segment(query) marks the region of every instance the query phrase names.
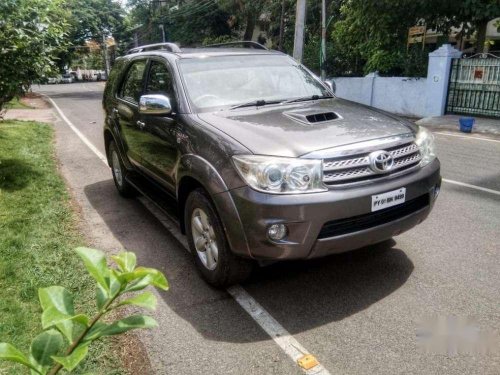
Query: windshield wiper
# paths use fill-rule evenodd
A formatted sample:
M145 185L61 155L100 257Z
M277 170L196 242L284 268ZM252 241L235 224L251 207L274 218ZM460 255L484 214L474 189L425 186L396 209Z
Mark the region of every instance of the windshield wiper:
M229 110L231 110L239 108L255 106L263 106L269 104L275 104L280 103L280 101L274 100L270 101L262 100L254 100L252 101L236 105L229 108Z
M282 104L294 103L295 102L308 101L312 100L327 99L334 98L334 96L328 95L320 95L322 96L316 95L311 95L313 96L308 96L304 97L296 98L288 100L282 102Z

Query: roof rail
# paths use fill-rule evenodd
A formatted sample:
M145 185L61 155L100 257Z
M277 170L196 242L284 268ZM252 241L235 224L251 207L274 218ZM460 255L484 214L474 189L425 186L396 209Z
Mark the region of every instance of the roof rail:
M268 48L261 44L257 42L253 41L236 41L232 42L222 43L206 45L199 48L221 47L241 46L244 48L250 48L257 49L268 50Z
M131 49L127 51L127 54L131 54L141 52L157 50L165 50L176 53L181 52L181 49L174 43L156 43L158 44L153 44L136 47Z

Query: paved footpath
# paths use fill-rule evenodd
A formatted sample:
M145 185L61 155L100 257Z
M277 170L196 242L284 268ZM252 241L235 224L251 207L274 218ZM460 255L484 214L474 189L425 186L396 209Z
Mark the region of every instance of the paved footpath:
M500 142L490 139L442 134L435 134L445 180L436 207L427 221L389 243L315 261L282 263L259 270L250 280L235 290L221 291L207 286L197 275L176 226L139 200L124 200L115 191L109 169L100 158L103 154L101 97L103 87L99 84L41 86L38 91L50 97L64 117L56 122L57 150L62 172L80 206L88 237L95 246L111 252L124 247L137 252L140 264L162 268L172 285L170 292L161 293L156 317L160 325L158 329L140 333L139 337L145 348L155 374L299 374L303 372L292 359L298 349L314 354L323 366L322 373L347 374L500 374L500 354L439 354L425 353L418 349L417 334L421 318L434 314L441 316L473 316L482 332L500 331L499 287L500 283Z

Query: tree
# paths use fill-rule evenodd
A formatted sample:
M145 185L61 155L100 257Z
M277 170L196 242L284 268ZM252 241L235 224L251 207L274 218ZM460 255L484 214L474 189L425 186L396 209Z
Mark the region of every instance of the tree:
M103 39L112 36L118 44L122 38L128 37L127 32L124 22L125 16L125 12L120 3L114 0L66 0L66 5L69 13L67 35L68 45L68 49L59 53L59 67L61 71L65 65L70 65L72 61L78 53L82 51L86 41L92 40L102 45Z
M65 30L68 25L67 21L68 14L63 5L65 0L1 0L0 6L0 111L6 102L28 90L32 83L50 73L55 67L54 59L59 52L65 48Z
M458 2L453 0L440 0L442 1L433 0L434 9L438 9L438 13L434 13L435 17L433 21L439 29L447 33L452 27L461 28L463 36L470 36L476 32L476 52L483 52L485 49L487 23L493 19L500 16L500 1L496 0L462 0Z
M416 46L412 46L408 52L406 46L408 27L422 24L448 35L452 28L461 29L460 35L470 36L476 33L476 51L483 51L485 39L487 22L500 15L500 2L496 0L397 0L343 0L340 9L340 19L335 23L332 35L334 42L336 57L340 61L336 64L344 67L344 74L361 74L376 70L383 74L408 75L424 75L426 70L426 56L429 51L420 49Z

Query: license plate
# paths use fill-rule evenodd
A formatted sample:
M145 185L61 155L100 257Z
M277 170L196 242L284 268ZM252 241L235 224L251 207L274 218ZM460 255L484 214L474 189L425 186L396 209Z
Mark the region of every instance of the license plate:
M372 205L371 210L372 212L397 205L405 202L405 198L406 188L401 188L396 190L376 195L372 195Z

